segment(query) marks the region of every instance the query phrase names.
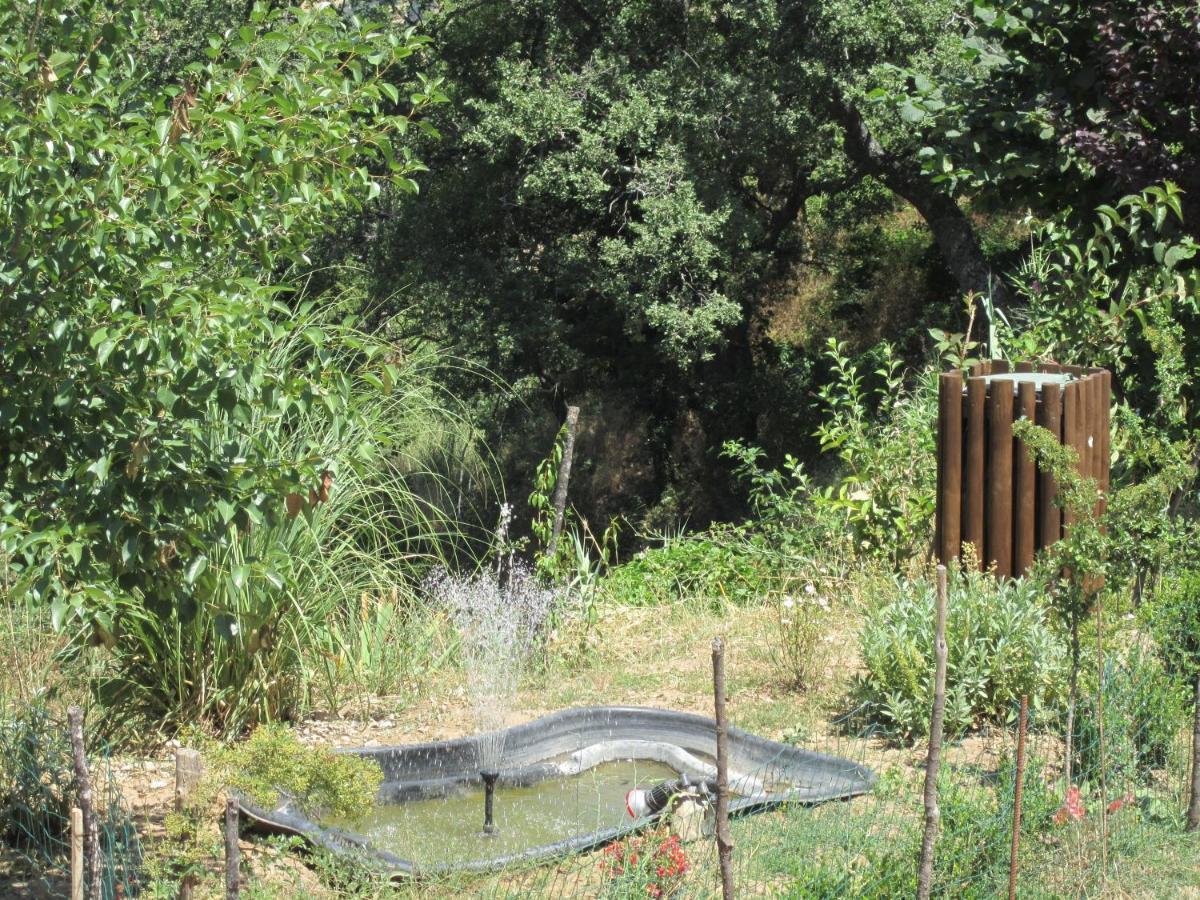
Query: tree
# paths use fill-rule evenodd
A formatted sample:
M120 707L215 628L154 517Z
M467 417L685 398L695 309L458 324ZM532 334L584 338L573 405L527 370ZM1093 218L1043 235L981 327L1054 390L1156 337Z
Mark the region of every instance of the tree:
M911 128L867 106L874 138L894 148L886 159L863 157L833 116L836 95L861 105L865 85L885 74L884 63L930 65L952 3L884 3L721 2L649 3L638 0L522 0L451 6L426 18L454 104L434 116L443 139L421 151L434 167L457 175L431 183L420 207L387 211L361 226L381 297L393 297L397 285L413 285L420 303L411 328L482 358L489 367L556 399L603 386L651 418L659 488L677 467L683 423L697 423L710 447L729 437L753 437L762 419L798 403L775 392L768 362L778 353L762 335L768 285L799 258L816 268L826 264L800 227L809 207L826 199L845 223L866 220L896 203L876 178L919 205L962 286L984 287L987 269L969 228L946 240L967 218L919 170Z
M306 417L325 418L335 429L351 385L344 354L320 328L303 326L283 302L309 247L339 209L360 208L387 185L410 192L420 167L403 144L408 129L440 94L406 67L426 41L415 33L345 21L330 9L253 10L244 26L208 39L204 62L189 63L177 82L158 87L132 53L148 39L142 13L101 2L38 1L0 7L0 278L0 481L4 486L4 551L24 572L18 588L50 603L56 626L77 615L109 643L120 630L113 613L121 603L150 604L179 614L212 587L207 559L241 535L284 519L286 497L321 490L329 463L322 446L300 446L282 454L278 437ZM293 339L307 348L292 368L271 368L265 349ZM402 101L393 80L400 70L413 83ZM361 347L363 362L383 366Z
M1045 214L1072 208L1085 217L1098 205L1169 179L1184 190L1187 227L1196 235L1200 197L1200 118L1195 101L1195 83L1200 74L1200 9L1188 0L1016 3L1004 1L974 3L971 27L961 44L964 66L933 79L916 72L899 102L902 113L925 128L927 172L952 186L1004 192L1008 203L1024 203Z

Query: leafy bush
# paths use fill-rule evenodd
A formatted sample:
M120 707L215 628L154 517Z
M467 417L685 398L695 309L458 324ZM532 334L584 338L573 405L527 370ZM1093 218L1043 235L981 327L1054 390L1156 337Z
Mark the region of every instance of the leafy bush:
M1142 609L1141 614L1155 637L1158 654L1169 673L1191 685L1200 674L1200 569L1186 569L1170 575L1165 579L1162 587Z
M274 724L258 727L245 742L223 751L215 760L215 776L227 786L242 791L256 802L272 807L282 795L287 796L308 813L350 818L368 812L374 804L382 778L382 771L374 761L356 755L306 747L284 726Z
M945 727L948 734L960 733L987 721L1007 721L1023 694L1028 694L1032 708L1048 706L1062 691L1066 662L1066 647L1050 626L1038 585L1031 580L998 580L983 573L952 571L947 622L948 661ZM895 580L898 597L869 616L861 635L861 656L867 674L859 680L858 691L876 718L905 740L926 733L932 702L934 671L934 621L935 587L930 581Z
M835 455L839 464L835 484L818 485L797 458L787 455L780 470L762 466L763 451L737 442L726 442L722 454L735 461L735 473L749 486L751 502L763 528L784 553L827 556L835 546L845 555L882 559L896 565L915 556L931 539L930 526L935 503L935 462L931 422L936 394L932 368L919 373L914 390L906 389L899 362L889 344L882 344L862 360L850 359L843 344L830 340L826 354L833 368L833 379L819 394L828 411L817 431L823 453ZM863 365L875 366L870 376L863 372Z
M445 497L429 487L460 471L472 479L470 434L435 383L436 369L419 351L388 365L391 391L383 396L353 364L352 342L375 354L398 353L349 327L315 319L327 336L330 363L349 372L344 418L330 423L321 416L304 417L284 432L261 420L260 442L286 455L307 448L327 461L328 475L317 491L298 497L296 514L247 529L229 521L225 539L194 554L175 596L139 596L106 606L113 634L105 652L112 665L97 687L113 726L137 726L148 719L166 731L198 719L231 734L256 723L301 714L315 691L324 690L334 705L347 688L386 690L426 661L437 646L414 590L425 566L447 562L460 533ZM304 349L288 340L266 354L269 364L283 370ZM446 448L458 446L466 459L446 459Z
M697 600L715 607L725 602L746 603L761 599L775 582L770 568L734 529L724 529L701 535L668 539L663 546L640 551L632 560L612 569L602 584L608 596L617 602L641 606Z
M1173 745L1179 739L1187 717L1190 693L1187 686L1169 677L1158 659L1146 648L1134 645L1122 654L1112 654L1106 657L1100 694L1103 700L1104 762L1109 783L1118 783L1120 779L1142 777L1166 765ZM1097 714L1096 675L1095 670L1085 669L1074 724L1074 742L1077 771L1081 780L1098 778L1101 763L1099 723Z
M603 896L610 898L624 898L643 897L662 898L676 895L691 865L678 837L670 833L665 825L655 829L628 837L605 847L601 862L601 870L606 880Z

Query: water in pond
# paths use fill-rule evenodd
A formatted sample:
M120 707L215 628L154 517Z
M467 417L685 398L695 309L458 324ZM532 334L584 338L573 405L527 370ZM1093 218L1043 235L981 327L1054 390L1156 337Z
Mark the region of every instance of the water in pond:
M497 858L620 825L629 821L625 808L626 793L634 787L647 787L679 776L670 767L656 762L629 760L601 764L578 775L547 779L527 787L496 786L495 813L498 834L482 835L483 793L481 784L448 797L377 806L365 819L335 821L330 823L368 838L375 847L422 865L460 864Z

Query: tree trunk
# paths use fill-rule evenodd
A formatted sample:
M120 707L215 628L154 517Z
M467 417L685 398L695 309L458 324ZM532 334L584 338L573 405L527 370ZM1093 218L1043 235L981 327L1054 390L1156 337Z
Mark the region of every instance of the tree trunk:
M553 511L552 532L546 552L546 558L552 560L555 556L563 527L579 414L579 406L568 406L565 427L565 437L563 451L558 471L553 501Z
M993 272L981 248L970 221L954 200L921 172L916 161L891 154L874 138L859 111L838 88L833 87L833 113L843 127L845 152L862 173L873 175L915 208L930 228L944 261L963 292L990 293L993 298L1002 303L1008 296L1003 284Z

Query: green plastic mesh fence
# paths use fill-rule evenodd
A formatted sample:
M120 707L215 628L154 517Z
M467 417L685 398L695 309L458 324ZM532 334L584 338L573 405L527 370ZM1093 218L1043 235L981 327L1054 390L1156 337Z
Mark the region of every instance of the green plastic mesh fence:
M65 895L69 886L70 844L70 809L77 804L77 791L66 725L41 707L33 706L0 723L0 836L13 878L25 872L30 884L40 884L40 890ZM96 798L95 807L101 850L101 881L104 900L138 896L142 861L140 836L113 776L110 749L105 745L87 747Z
M1061 897L1100 894L1106 885L1123 895L1173 896L1200 882L1200 856L1183 828L1190 748L1190 711L1185 690L1148 662L1136 642L1107 656L1101 668L1086 660L1072 722L1070 782L1066 781L1067 710L1033 710L1028 718L1017 885L1021 897ZM830 722L824 735L799 741L802 746L869 766L881 777L870 795L811 807L792 805L736 818L732 825L737 896L892 898L915 896L923 815L924 745L898 746L869 724L871 710L859 709ZM980 732L946 740L939 779L940 830L936 847L933 894L939 897L993 897L1007 894L1015 798L1018 705L1014 704L1007 721ZM604 849L543 865L478 876L457 876L400 886L401 895L501 897L720 897L720 877L714 843L706 838L677 846L661 827ZM737 726L737 695L729 703ZM769 766L754 774L769 781Z

